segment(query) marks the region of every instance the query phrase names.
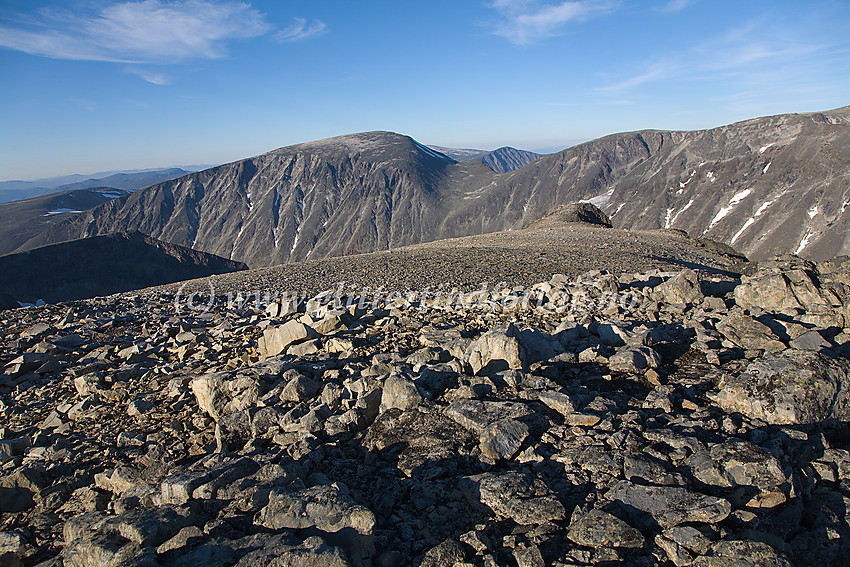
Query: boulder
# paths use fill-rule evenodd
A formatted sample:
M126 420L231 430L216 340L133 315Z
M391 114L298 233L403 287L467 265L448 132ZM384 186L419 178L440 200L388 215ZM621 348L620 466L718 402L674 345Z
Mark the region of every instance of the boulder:
M526 424L510 418L505 418L492 423L480 434L480 443L482 454L491 459L509 459L514 456L530 432Z
M746 540L725 540L714 543L708 555L697 558L690 567L792 567L793 563L786 559L782 554L766 543Z
M389 376L385 381L382 393L380 408L381 412L392 408L396 408L402 411L416 407L423 402L423 398L416 385L410 378L401 374L395 373Z
M738 412L752 419L760 419L771 424L797 424L816 423L827 419L850 420L850 361L809 351L787 350L776 354L766 354L762 358L752 361L741 374L725 374L721 380L714 400L727 412Z
M518 339L520 333L514 325L510 324L506 327L498 327L483 334L469 345L464 354L464 360L474 374L480 374L497 372L509 369L522 369L526 364L526 350L520 343Z
M537 525L552 521L563 520L567 517L565 508L541 478L530 473L515 471L500 473L486 473L462 478L461 489L471 502L483 504L501 517L509 518L521 525Z
M741 313L733 313L717 323L717 330L729 340L744 349L759 349L774 352L778 352L785 349L786 345L777 337L769 327L749 316Z
M316 333L312 328L299 321L292 320L282 325L266 328L258 343L258 350L262 356L267 357L275 356L285 352L290 345L315 337Z
M683 487L651 486L638 485L628 481L619 481L605 494L605 499L622 503L629 509L633 509L647 514L663 528L694 522L715 524L725 519L731 513L731 505L727 500L694 492Z
M645 542L644 538L640 531L613 515L600 509L594 509L587 512L575 512L572 517L567 535L568 539L579 545L587 547L608 547L641 548Z
M609 358L608 365L611 370L620 372L635 373L641 373L649 369L658 367L661 363L661 358L652 348L645 346L629 346L627 345L622 347L613 355Z
M275 487L269 495L269 502L258 514L255 520L256 525L276 530L284 528L299 529L314 527L325 532L337 532L349 527L362 535L371 535L375 526L375 516L370 510L354 502L343 487L335 483L331 485L321 485L300 490L293 490Z
M731 440L715 445L707 450L701 451L688 458L686 462L695 478L706 485L719 488L754 487L761 493L774 492L779 491L782 485L789 481L782 469L780 462L772 455L760 447L742 440Z
M247 409L256 403L259 398L259 383L256 378L242 375L233 376L228 373L220 372L200 376L193 379L190 385L200 408L208 413L213 419L217 420L226 415Z
M704 297L701 288L697 273L689 268L680 272L659 285L652 291L651 296L652 300L662 302L674 304L693 304Z

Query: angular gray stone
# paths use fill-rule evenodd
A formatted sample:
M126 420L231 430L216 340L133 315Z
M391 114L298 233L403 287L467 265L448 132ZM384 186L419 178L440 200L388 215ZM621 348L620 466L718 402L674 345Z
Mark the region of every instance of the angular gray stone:
M281 401L300 402L312 399L317 395L322 387L321 383L314 380L297 371L291 370L284 374L285 379L289 374L291 377L286 384L279 396Z
M331 545L318 536L311 536L302 541L292 538L292 543L283 543L270 538L266 539L261 546L252 546L253 550L243 557L236 563L235 567L350 567L351 563L347 559L344 551L339 547Z
M610 369L618 372L639 373L652 368L657 368L661 363L661 358L654 350L646 346L627 346L622 347L613 355L608 359L608 365Z
M526 364L526 353L525 349L518 340L519 332L516 327L511 324L504 328L495 328L483 334L469 345L464 354L464 360L471 369L473 374L496 372L508 369L522 369Z
M510 418L505 418L492 423L481 433L480 442L482 453L487 457L493 459L509 459L514 456L519 449L529 433L529 427L523 423Z
M382 412L392 408L396 408L403 411L409 409L419 406L423 401L423 397L413 381L406 376L397 373L393 373L385 380L381 399L380 408Z
M269 503L258 514L255 520L255 524L275 530L285 528L300 529L314 527L326 532L336 532L345 528L351 528L363 535L371 535L375 526L375 516L369 509L355 503L347 493L337 485L321 485L310 488L294 491L281 488L273 489L269 496Z
M303 323L292 320L280 326L268 327L264 332L258 343L258 349L261 355L265 357L269 357L284 353L290 345L306 340L315 336L315 331Z
M537 395L538 399L550 408L565 416L572 414L576 411L571 398L567 395L560 392L550 391L539 391Z
M817 330L812 329L803 333L789 342L789 346L792 348L802 350L818 351L832 347L830 344Z
M792 563L779 552L767 544L758 541L740 540L729 541L725 540L713 544L709 554L698 558L690 565L694 567L794 567Z
M696 272L690 269L685 269L656 287L651 294L652 301L658 301L673 304L690 304L695 302L704 297L700 285Z
M733 313L716 324L717 330L729 340L744 349L760 349L772 352L778 352L783 350L787 347L773 332L769 327L747 315L740 313Z
M706 485L724 488L730 488L738 486L753 486L764 492L777 491L783 483L790 482L783 471L780 462L772 455L760 447L741 440L731 440L715 445L706 451L700 451L687 459L686 464L695 478Z
M226 415L247 409L256 403L259 398L259 384L257 379L253 377L237 375L233 376L228 373L220 372L221 373L206 374L195 378L189 383L201 409L207 412L213 419L217 420Z
M462 400L456 400L443 410L444 414L466 428L480 434L493 423L502 419L509 418L516 419L524 417L532 413L530 408L526 404L510 401Z

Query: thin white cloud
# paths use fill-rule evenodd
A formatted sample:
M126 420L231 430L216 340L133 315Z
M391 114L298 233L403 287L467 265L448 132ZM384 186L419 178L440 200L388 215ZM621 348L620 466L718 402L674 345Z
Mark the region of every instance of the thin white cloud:
M726 80L737 76L742 84L757 82L767 84L764 75L768 74L785 79L792 79L811 57L829 51L831 46L823 44L789 42L785 35L763 27L761 22L756 21L732 30L726 34L682 50L678 55L665 55L645 65L644 69L615 83L597 88L599 92L624 92L652 83L675 81L710 80Z
M657 62L650 65L647 70L637 75L632 76L620 82L599 88L595 90L603 92L614 92L628 90L643 84L657 81L673 77L677 72L676 65L666 62Z
M571 23L585 21L590 18L611 12L615 6L614 2L598 0L580 0L555 3L541 3L535 0L494 0L489 6L494 9L502 16L502 20L492 32L518 45L526 45L542 39L560 35L564 27Z
M87 16L65 10L40 10L38 19L25 27L0 26L0 46L40 56L58 59L107 61L131 63L171 63L188 60L225 57L227 40L257 37L272 30L260 12L243 2L206 0L143 0L115 3L105 7L97 14Z
M170 78L165 74L134 66L128 66L126 69L127 72L138 76L148 82L157 85L167 85L171 83Z
M324 22L317 20L308 24L308 20L301 18L295 18L294 23L276 34L276 38L280 41L289 42L299 41L325 34L328 30L327 26Z
M664 5L664 6L660 8L661 11L668 12L676 12L681 11L699 2L699 0L671 0Z

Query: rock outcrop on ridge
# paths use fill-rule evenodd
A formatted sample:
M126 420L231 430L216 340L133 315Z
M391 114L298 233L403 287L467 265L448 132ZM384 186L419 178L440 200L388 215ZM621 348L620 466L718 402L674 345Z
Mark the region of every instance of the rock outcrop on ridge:
M579 566L584 565L844 565L850 536L850 336L848 263L807 263L793 257L778 259L743 277L717 271L558 274L530 286L506 286L462 294L423 294L406 288L378 297L329 293L240 304L233 296L177 295L162 288L2 313L0 455L0 558L7 565L311 565Z

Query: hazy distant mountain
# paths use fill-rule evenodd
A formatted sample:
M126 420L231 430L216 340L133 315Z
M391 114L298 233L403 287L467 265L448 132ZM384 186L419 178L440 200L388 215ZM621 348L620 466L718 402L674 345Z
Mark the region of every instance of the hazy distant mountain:
M39 298L49 302L65 301L105 295L245 269L243 264L171 244L162 242L137 232L94 237L47 246L22 253L0 256L0 295L13 296L17 301L33 303Z
M479 163L461 163L406 136L384 132L358 134L287 147L253 158L191 174L106 203L56 225L26 243L24 248L70 239L125 230L139 230L160 239L259 266L384 249L426 241L519 228L568 203L586 200L599 205L617 228L675 228L728 243L757 260L781 250L819 259L850 252L850 122L846 108L829 112L760 118L714 129L690 132L644 131L612 135L542 157L516 171L498 174Z
M503 173L516 170L540 158L543 155L510 147L503 147L492 151L472 149L461 149L436 146L427 146L459 162L464 163L481 162L497 173Z
M156 183L176 178L196 170L196 169L169 168L160 170L149 170L117 172L106 172L88 178L82 175L73 175L30 181L6 181L0 182L0 203L20 200L57 192L98 187L105 187L117 189L123 189L131 191L147 187Z
M9 203L0 203L0 255L11 253L31 238L41 233L48 227L112 199L127 195L129 191L107 188L93 188L59 192Z

